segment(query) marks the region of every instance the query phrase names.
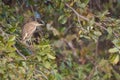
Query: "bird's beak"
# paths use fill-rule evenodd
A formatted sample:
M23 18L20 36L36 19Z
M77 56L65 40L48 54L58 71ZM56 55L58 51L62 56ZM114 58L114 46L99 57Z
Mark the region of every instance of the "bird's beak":
M44 26L44 24L39 24L36 26Z

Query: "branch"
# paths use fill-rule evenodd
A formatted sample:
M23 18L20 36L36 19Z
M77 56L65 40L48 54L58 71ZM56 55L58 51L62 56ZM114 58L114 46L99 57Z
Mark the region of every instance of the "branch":
M36 69L35 70L35 71L42 75L46 80L48 80L47 76L41 71Z
M20 56L24 58L25 61L26 59L26 57L17 49L15 45L12 46L16 49L16 51Z
M78 17L87 21L91 21L89 19L81 15L73 8L66 3L64 4L73 11ZM105 30L108 30L106 28L99 23L95 22L94 24L99 27ZM114 34L116 38L119 38L118 34L116 34L113 30L113 34Z
M79 17L87 21L89 21L89 19L81 15L74 9L67 4L65 2L65 5L69 8Z

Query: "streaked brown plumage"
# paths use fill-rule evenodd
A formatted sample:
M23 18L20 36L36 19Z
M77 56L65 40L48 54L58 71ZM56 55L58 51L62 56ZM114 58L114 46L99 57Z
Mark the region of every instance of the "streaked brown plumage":
M37 26L40 26L44 24L39 24L38 22L34 21L31 22L29 22L24 25L22 29L22 41L25 42L28 40L30 40L31 37L36 29Z

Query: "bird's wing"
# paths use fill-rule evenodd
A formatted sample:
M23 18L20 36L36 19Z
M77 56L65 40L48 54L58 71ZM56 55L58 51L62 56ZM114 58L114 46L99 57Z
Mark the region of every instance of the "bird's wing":
M25 34L22 34L22 40L25 40L27 36L27 33L23 33Z
M32 24L27 24L23 26L22 33L22 39L25 39L30 37L36 29L36 27Z

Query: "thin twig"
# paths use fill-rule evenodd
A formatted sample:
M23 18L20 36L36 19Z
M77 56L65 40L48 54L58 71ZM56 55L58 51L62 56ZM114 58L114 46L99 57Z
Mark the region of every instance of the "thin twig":
M20 52L16 47L14 44L13 46L16 50L19 55L24 58L25 61L26 59L26 58L23 54L22 56L22 52L21 54ZM3 35L7 35L2 29L1 27L0 30L1 31Z
M96 60L98 56L98 52L99 48L98 50L99 46L99 40L97 39L96 47L95 52L95 53Z
M39 70L35 69L35 71L43 75L43 77L47 80L48 80L48 79L44 73Z
M89 19L79 14L75 9L71 7L66 3L64 4L73 11L76 15L82 19L86 20L87 21L91 21ZM103 26L101 26L101 24L96 22L94 24L99 27L105 30L108 30ZM113 34L114 34L116 38L120 38L119 37L113 30Z
M36 16L35 18L35 14L32 4L30 7L34 16L35 21L37 21Z
M102 24L95 22L95 26L96 25L103 29L107 31L107 28L106 28L100 25ZM120 38L119 37L114 31L112 33L114 34L116 38Z
M89 19L81 15L74 9L67 4L65 2L65 5L69 8L78 16L83 19L87 21L89 21Z
M74 57L77 57L77 53L71 41L66 41L68 40L64 39L63 40L71 49L73 53Z
M24 58L25 61L26 59L26 57L17 49L15 45L12 46L16 49L16 51L20 56Z
M98 64L94 59L90 59L90 57L86 56L87 60L91 62L89 63L92 63L94 67L93 68L90 72L88 76L86 76L85 80L92 80L90 79L94 76L94 72L98 69Z
M70 29L74 26L70 25L69 26L64 32L65 36L68 32L69 30Z

